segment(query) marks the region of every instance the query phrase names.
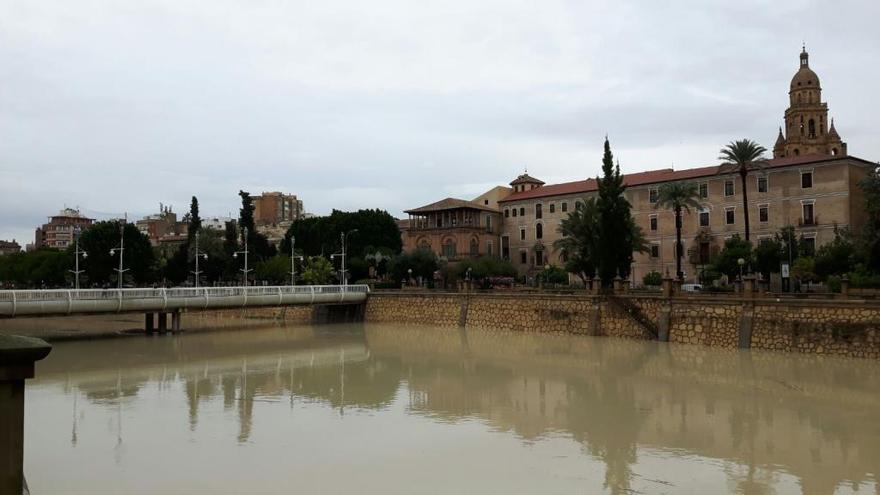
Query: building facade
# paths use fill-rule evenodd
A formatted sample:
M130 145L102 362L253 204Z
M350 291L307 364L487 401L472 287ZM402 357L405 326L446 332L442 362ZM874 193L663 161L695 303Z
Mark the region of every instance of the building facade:
M21 252L21 247L14 238L12 241L0 240L0 256L4 255L15 254Z
M806 50L800 54L800 65L790 84L789 106L784 115L785 131L781 129L771 159L750 173L747 185L751 240L753 244L772 237L784 227L791 226L810 250L831 241L837 228L859 229L866 220L863 194L858 184L877 164L850 155L828 115L828 105L821 101L820 79L809 66ZM483 237L465 241L493 247L475 250L477 254L498 256L510 260L521 276L533 275L548 265L562 266L565 260L553 246L561 237L559 224L582 201L598 193L595 179L548 185L526 173L513 180L509 188L497 187L471 202L449 199L410 211L411 218L403 228L404 248L430 247L440 255L444 252L443 243L454 243L459 254L458 226L447 221L452 210L461 209L465 203L482 208L480 215L498 215L500 230L483 232ZM632 214L648 242L648 252L634 254L631 278L636 285L648 272L675 273L675 222L673 212L657 208L658 190L663 183L687 181L698 184L701 209L682 214L683 268L686 280L693 281L729 238L735 235L744 236L743 194L739 175L724 173L722 166L712 166L684 170L662 169L625 175L626 197L632 206Z
M297 199L297 195L286 194L279 192L264 192L259 196L253 197L254 213L254 219L255 225L260 226L276 225L284 223L289 224L301 217L303 210L303 204L301 200Z
M501 228L501 218L498 210L480 202L451 198L447 198L432 204L406 211L410 218L401 222L405 225L401 229L404 252L420 249L430 250L449 261L456 261L467 258L474 258L482 256L498 256L498 245Z
M88 218L82 215L79 210L70 208L65 208L56 215L50 217L48 222L35 230L35 243L31 246L35 249L46 247L56 249L65 249L73 243L77 230L83 230L94 224L94 219Z
M178 221L176 213L173 212L171 206L165 206L160 203L160 212L157 214L150 215L139 220L135 223L139 231L148 237L152 246L156 247L162 244L171 244L183 242L186 238L188 230L188 222L184 221Z

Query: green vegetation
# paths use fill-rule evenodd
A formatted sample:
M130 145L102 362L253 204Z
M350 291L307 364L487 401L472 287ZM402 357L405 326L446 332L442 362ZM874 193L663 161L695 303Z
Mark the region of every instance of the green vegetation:
M660 286L662 283L662 274L656 271L652 271L645 274L642 281L645 286Z
M719 159L724 161L718 173L737 173L741 179L741 189L743 201L743 211L745 230L745 241L750 241L750 225L747 188L747 175L756 168L762 168L765 162L763 155L767 150L755 142L748 139L743 139L730 143L721 150Z
M308 285L322 285L329 284L333 278L333 266L326 258L319 256L313 256L307 258L303 268L302 280Z
M655 208L667 208L673 211L675 220L676 238L675 250L676 266L676 278L683 279L682 265L681 261L684 254L684 247L681 240L682 220L682 210L690 213L691 209L699 209L701 206L699 200L699 188L697 184L692 182L675 182L663 184L658 191L658 199L655 204Z
M84 270L90 284L105 285L115 285L118 281L116 270L119 265L119 253L111 254L111 249L117 249L120 245L120 223L115 221L105 221L96 223L81 233L80 248L89 254L87 260L83 265ZM122 229L124 240L123 264L127 271L123 280L136 285L143 285L153 281L155 277L156 260L148 238L134 224L126 223ZM72 251L69 256L72 262Z
M0 256L0 281L7 283L13 283L18 288L36 288L68 285L72 275L67 271L73 268L73 257L72 252L59 251L53 249L45 248L30 252L23 252Z
M398 283L408 279L410 275L409 270L412 270L411 274L412 278L416 278L421 277L425 280L433 280L434 272L439 269L439 261L436 255L433 251L420 249L407 253L402 253L391 259L388 263L388 272L392 279Z
M537 276L538 280L544 284L569 284L568 273L565 269L552 265L544 268Z

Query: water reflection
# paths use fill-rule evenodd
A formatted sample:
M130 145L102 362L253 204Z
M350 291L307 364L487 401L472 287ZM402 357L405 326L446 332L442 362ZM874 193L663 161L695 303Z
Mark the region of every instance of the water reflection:
M101 456L101 450L82 445L104 434L115 435L114 463L128 466L126 456L161 455L162 449L194 449L232 463L238 454L221 445L223 436L265 452L266 463L286 463L284 457L304 449L306 434L290 428L308 427L318 439L309 446L311 456L342 464L365 442L375 456L400 456L399 437L413 437L419 447L441 450L446 438L480 439L475 452L495 451L500 457L473 459L488 464L509 462L510 447L486 447L516 437L522 465L533 470L509 475L545 479L542 487L578 487L587 492L624 493L875 493L880 451L880 364L872 362L765 353L752 353L571 336L550 336L382 326L259 330L60 344L39 367L28 397L29 467L50 474L53 462L82 463L82 456L49 455L58 442L40 426L68 417L69 449L91 448L89 455ZM400 473L386 480L383 491L404 493ZM463 486L498 483L487 467L484 480L466 479ZM204 479L178 477L180 493L186 493L186 482L204 488ZM167 442L157 451L145 446L144 434ZM90 428L93 415L107 421L106 433ZM319 484L323 492L342 492L345 480L336 485ZM169 434L175 423L185 425L186 438ZM359 426L356 432L339 438L348 423ZM505 491L528 493L527 485L512 485ZM580 452L573 455L567 449L572 441ZM211 489L225 494L223 482ZM429 425L443 425L442 436ZM139 438L126 444L126 433Z

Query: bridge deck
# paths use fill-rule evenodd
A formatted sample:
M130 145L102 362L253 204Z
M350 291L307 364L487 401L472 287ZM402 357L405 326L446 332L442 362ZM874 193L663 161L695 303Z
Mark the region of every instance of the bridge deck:
M216 309L255 306L272 306L340 303L357 303L365 301L369 290L367 285L327 285L321 286L219 287L189 288L155 288L63 290L0 290L0 317L10 317L30 315L60 315L82 313L162 312L183 309Z

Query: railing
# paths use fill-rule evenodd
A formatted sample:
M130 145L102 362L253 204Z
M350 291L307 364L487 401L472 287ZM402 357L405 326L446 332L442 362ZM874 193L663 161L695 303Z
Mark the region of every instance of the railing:
M161 311L188 308L217 308L230 307L305 304L335 302L354 302L364 300L370 289L367 285L325 285L321 286L282 286L236 287L104 289L60 290L0 290L0 316L110 312Z
M800 227L807 226L814 226L818 225L818 216L814 215L813 217L800 218L798 224Z

